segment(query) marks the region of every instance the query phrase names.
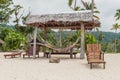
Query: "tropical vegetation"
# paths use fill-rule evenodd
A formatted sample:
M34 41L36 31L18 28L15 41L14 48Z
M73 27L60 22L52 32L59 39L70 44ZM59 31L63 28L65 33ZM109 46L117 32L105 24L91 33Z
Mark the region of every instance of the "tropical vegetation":
M0 0L0 39L4 41L5 43L1 45L0 46L2 51L8 51L15 50L19 49L21 44L27 45L29 42L29 41L33 39L33 34L34 28L33 28L29 26L24 25L24 23L26 19L29 15L30 14L28 11L28 14L24 14L24 11L22 6L20 5L15 5L12 0ZM102 49L104 52L111 53L115 52L118 53L120 52L120 33L118 32L120 28L119 19L120 21L120 9L117 9L115 15L114 14L115 20L115 25L114 23L111 27L111 30L114 30L114 34L113 32L108 32L96 31L89 33L90 32L86 32L85 37L85 44L90 43L101 43L102 45ZM77 39L79 37L81 37L81 31L66 31L62 30L62 32L60 31L57 32L52 30L47 30L46 33L47 37L45 39L44 34L44 30L38 29L38 32L37 37L39 40L46 39L46 41L55 46L55 47L59 47L63 48L73 44ZM71 9L75 11L86 10L90 10L92 9L92 5L91 2L86 2L82 0L81 1L83 5L84 6L81 6L77 5L77 0L68 0L68 5ZM100 13L97 9L96 5L94 3L94 17L95 19L99 19L99 18L96 14L96 13ZM12 18L14 25L11 25L11 18ZM61 35L61 44L59 40ZM78 44L82 43L81 42L80 40ZM80 45L77 47L80 48ZM24 48L25 49L26 45ZM13 17L14 15L14 19ZM60 46L61 45L63 46Z

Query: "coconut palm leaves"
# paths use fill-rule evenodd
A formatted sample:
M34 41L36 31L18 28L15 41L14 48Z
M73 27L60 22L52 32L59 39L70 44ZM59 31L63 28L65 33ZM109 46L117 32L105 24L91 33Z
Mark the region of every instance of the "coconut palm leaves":
M82 0L81 1L83 5L83 8L79 6L75 5L77 4L77 0L69 0L68 3L69 7L73 10L75 11L88 10L92 10L92 3L90 2L86 2ZM99 14L100 12L98 10L94 10L94 12L95 14ZM96 15L93 15L93 16L95 19L99 19L100 18ZM94 9L97 9L96 5L94 3ZM74 6L73 4L74 2Z
M77 1L78 0L69 0L68 3L69 7L73 10L75 11L79 11L80 9L80 7L76 5ZM73 4L74 1L74 6Z
M113 24L113 27L111 29L111 30L115 30L115 32L116 34L118 29L120 29L120 25L117 23ZM114 41L115 45L115 49L114 47L116 53L116 46L117 38L117 34L115 36L115 43Z
M116 21L119 20L120 20L120 9L118 9L117 8L116 13L114 17L116 18Z
M82 0L81 1L82 3L84 8L81 10L92 10L92 4L91 2L86 2ZM94 10L93 13L97 14L101 13L97 10ZM99 17L95 15L93 15L94 18L99 20ZM93 6L94 4L94 8L93 9L97 9L96 5L95 4L94 2Z
M119 28L120 30L120 25L117 23L113 24L113 27L111 29L111 30L115 30L115 34Z

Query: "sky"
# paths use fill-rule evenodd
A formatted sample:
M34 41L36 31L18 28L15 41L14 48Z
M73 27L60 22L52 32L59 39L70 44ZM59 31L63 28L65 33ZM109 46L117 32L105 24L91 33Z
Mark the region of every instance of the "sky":
M33 14L37 14L37 15L41 14L54 13L64 12L73 11L69 8L68 4L68 0L13 0L15 4L19 4L19 5L23 6L25 14L26 13L30 11L32 15ZM94 0L97 7L97 10L101 11L100 12L100 14L98 16L100 17L101 27L99 30L102 31L112 31L109 29L111 29L113 24L116 23L114 16L116 12L117 9L120 9L120 0ZM77 0L77 5L82 7L81 0ZM92 0L84 0L82 1L86 1L90 2Z

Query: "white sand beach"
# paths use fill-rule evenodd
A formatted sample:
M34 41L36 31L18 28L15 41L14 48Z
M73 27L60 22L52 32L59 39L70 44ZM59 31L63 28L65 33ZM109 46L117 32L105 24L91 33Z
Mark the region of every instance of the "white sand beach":
M90 70L90 65L88 64L86 59L82 60L79 59L79 54L77 55L77 59L70 59L68 55L66 56L58 56L60 55L52 56L53 57L60 57L60 63L49 63L49 59L47 58L43 58L41 54L40 57L41 58L34 59L30 58L32 59L27 58L23 59L22 57L20 58L7 58L5 59L3 55L5 53L0 53L0 80L120 80L120 62L119 64L120 58L120 54L105 54L106 67L105 69L101 68L103 67L102 64L98 65L94 65L92 70L91 68Z

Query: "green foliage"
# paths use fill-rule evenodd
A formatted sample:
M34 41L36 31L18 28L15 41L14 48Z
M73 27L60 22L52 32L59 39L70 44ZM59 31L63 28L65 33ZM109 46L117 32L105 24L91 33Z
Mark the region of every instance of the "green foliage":
M69 6L72 6L73 0L69 0L68 3Z
M14 8L13 11L14 11L15 20L13 21L15 24L16 29L18 29L19 30L19 23L21 18L21 19L23 14L20 15L20 11L23 7L19 5L14 5ZM20 16L19 15L20 15Z
M88 34L85 35L85 44L88 44L97 43L97 41L93 35L88 33Z
M15 30L8 28L2 28L1 32L0 33L0 38L3 40L5 40L6 36Z
M81 8L81 7L77 5L77 0L68 0L68 5L71 9L75 11L88 10L92 10L92 3L90 2L86 2L82 0L81 1L83 5L83 8ZM93 15L93 18L99 20L100 19L97 15ZM101 12L97 10L93 10L95 11L92 13L98 14ZM94 9L97 9L96 5L94 3L93 6L94 4Z
M11 15L12 15L13 11L11 7L10 6L14 3L11 1L5 0L1 0L0 3L0 24L4 23L8 23Z
M101 31L98 37L98 39L100 42L104 39L104 35L102 33Z
M68 5L71 9L75 11L79 11L80 9L80 7L76 5L77 1L78 0L68 0ZM74 2L74 6L73 4Z
M6 4L10 2L11 1L13 0L0 0L0 4Z
M117 9L114 17L116 18L116 22L118 20L120 20L120 9Z
M114 26L110 29L113 30L118 31L116 30L120 29L120 25L117 23L116 23L111 26Z
M2 47L3 51L7 51L19 49L20 44L25 44L26 43L26 39L24 35L20 33L15 31L15 30L8 28L4 28L1 32L0 37L2 40L2 37L5 42L2 46L3 48Z
M117 44L117 53L120 53L120 39Z
M55 32L51 30L46 30L46 40L45 37L45 32L43 30L39 30L38 33L37 38L40 40L44 39L45 40L51 44L55 46L59 45L57 43L57 38Z
M33 34L34 28L29 26L19 26L19 29L16 30L26 36L30 34ZM16 28L15 27L15 29L16 29Z

